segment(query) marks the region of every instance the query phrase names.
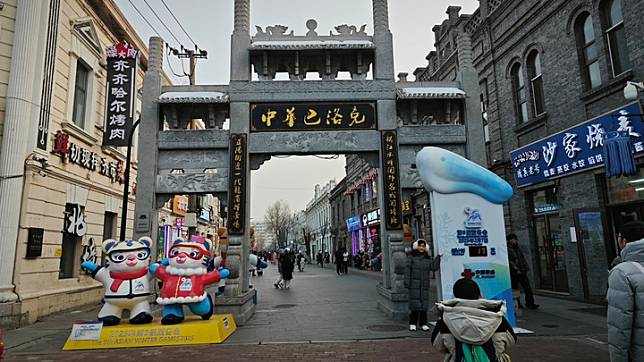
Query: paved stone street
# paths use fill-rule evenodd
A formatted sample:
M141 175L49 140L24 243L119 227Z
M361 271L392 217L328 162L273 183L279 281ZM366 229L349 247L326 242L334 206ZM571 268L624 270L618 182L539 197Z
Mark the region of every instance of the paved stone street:
M283 360L417 360L438 359L429 342L429 333L408 331L405 321L391 321L376 309L376 287L381 273L351 270L348 276L337 276L333 264L324 269L309 264L304 272L295 271L291 290L275 289L273 285L277 278L276 268L271 265L265 272L263 277L253 277L253 283L258 292L257 313L250 323L238 329L223 345L153 348L75 352L60 352L74 320L95 318L96 307L52 316L31 326L5 333L10 360L40 360L64 361L71 360L113 358L125 361L151 357L160 358L163 353L190 353L194 361L231 358L237 361L264 358ZM607 361L606 331L603 307L538 296L537 301L542 305L538 311L527 311L519 319L520 326L535 331L534 335L521 336L512 354L515 361Z

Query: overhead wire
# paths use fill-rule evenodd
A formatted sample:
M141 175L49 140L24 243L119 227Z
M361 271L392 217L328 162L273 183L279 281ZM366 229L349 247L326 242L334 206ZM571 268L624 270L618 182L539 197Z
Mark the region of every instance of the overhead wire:
M177 23L181 29L192 43L197 47L197 44L196 43L185 29L181 23L175 16L173 12L166 3L165 0L161 0L161 2L165 7L173 18Z
M133 2L132 0L128 0L129 3L144 21L152 30L156 35L161 36L161 32L158 31L150 22L147 18L141 11ZM182 48L183 47L176 37L174 35L165 25L156 14L147 1L145 0L146 5L152 10L154 14L157 18L170 34L179 44ZM180 79L187 76L184 70L184 75L179 74L175 72L168 57L164 57L166 59L168 66L173 74ZM167 42L166 43L166 47L171 48ZM171 53L168 51L168 55Z
M128 1L135 10L143 19L148 26L153 30L155 34L159 36L161 35L159 31L153 26L151 24L147 19L131 0L128 0Z
M158 15L155 10L151 7L147 0L143 0L147 7L151 10L153 14L161 24L168 32L177 43L183 48L183 46L176 36L174 34L168 27L165 23Z

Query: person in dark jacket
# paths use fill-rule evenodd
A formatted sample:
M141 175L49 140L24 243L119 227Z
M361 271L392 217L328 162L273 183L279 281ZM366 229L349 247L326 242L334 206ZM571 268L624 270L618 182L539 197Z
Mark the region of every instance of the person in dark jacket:
M416 331L418 324L423 331L429 331L429 327L427 324L427 313L429 305L430 275L430 271L434 271L438 270L440 263L440 254L432 261L426 250L426 240L420 239L413 243L413 250L406 263L404 284L409 293L408 303L410 312L409 327L410 331Z
M621 231L624 247L620 254L621 262L612 269L609 276L609 287L607 295L608 305L607 317L608 333L608 345L611 362L644 361L644 223L640 221L631 221L622 226Z
M342 262L343 248L338 248L335 253L336 271L337 275L341 275L343 272L343 264Z
M512 233L507 235L507 246L511 280L513 290L514 289L518 289L520 283L525 293L525 300L527 308L532 309L537 309L539 305L535 304L534 297L527 274L529 269L529 266L522 251L519 246L518 241L518 236Z
M293 278L293 273L295 265L295 257L294 253L289 249L291 248L286 248L286 250L282 257L281 261L282 269L282 277L284 281L284 288L289 290L291 282Z

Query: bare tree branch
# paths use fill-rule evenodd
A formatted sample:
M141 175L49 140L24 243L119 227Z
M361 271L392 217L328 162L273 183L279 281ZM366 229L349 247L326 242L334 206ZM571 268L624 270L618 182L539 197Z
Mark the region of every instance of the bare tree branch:
M268 230L275 234L276 240L279 246L286 246L288 238L288 231L292 226L293 220L289 206L284 200L277 200L274 204L267 208L264 219L264 221Z

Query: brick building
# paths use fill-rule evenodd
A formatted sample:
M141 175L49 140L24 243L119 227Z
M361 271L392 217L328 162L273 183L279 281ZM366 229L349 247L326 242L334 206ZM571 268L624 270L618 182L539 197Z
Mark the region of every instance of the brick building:
M521 169L515 171L510 153L514 150L540 146L547 139L562 139L572 126L586 130L584 123L633 103L625 99L622 91L628 81L641 81L644 77L644 26L641 19L644 15L644 3L637 0L524 0L481 0L479 9L470 15L459 14L460 7L448 7L446 21L433 27L436 50L427 54L428 65L415 71L417 81L436 81L453 80L458 69L473 67L478 74L488 167L515 186L515 195L505 207L508 232L518 234L523 251L532 263L532 273L537 289L581 299L601 301L605 294L608 264L617 253L615 234L621 224L632 219L644 219L644 190L636 187L643 180L644 172L630 178L606 178L602 160L590 166L575 159L575 152L566 153L561 143L555 162L572 161L570 173L566 163L563 172L535 171L535 182L523 182ZM576 137L578 149L592 148L589 130ZM641 121L641 92L635 104L639 114L631 114L629 122Z

